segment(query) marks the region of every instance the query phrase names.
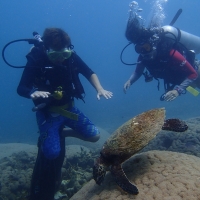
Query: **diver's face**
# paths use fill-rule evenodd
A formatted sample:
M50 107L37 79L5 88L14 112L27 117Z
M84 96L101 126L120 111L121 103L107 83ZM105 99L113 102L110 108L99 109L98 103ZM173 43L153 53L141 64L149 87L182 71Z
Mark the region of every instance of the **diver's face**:
M48 51L47 50L47 55L49 59L52 63L60 65L67 59L71 56L71 51L69 49L65 48L63 49L62 49L58 51L51 49Z

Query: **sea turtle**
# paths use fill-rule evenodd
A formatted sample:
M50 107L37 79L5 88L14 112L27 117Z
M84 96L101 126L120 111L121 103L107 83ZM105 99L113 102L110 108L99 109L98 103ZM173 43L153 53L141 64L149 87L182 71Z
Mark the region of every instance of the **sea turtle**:
M185 122L178 119L171 119L165 120L165 108L160 108L156 109L153 109L136 116L128 121L118 128L104 144L100 153L100 157L95 161L93 168L93 178L99 186L103 181L107 170L110 170L115 179L116 183L125 191L135 195L139 193L137 187L130 182L129 181L123 171L121 164L143 148L162 130L160 129L181 132L185 131L188 127Z

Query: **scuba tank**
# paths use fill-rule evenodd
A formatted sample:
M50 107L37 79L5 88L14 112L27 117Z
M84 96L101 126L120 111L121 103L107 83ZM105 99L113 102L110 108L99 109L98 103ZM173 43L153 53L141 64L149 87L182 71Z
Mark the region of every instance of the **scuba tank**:
M196 54L199 54L200 52L200 37L194 35L169 25L165 25L167 26L163 26L162 28L164 32L166 37L174 39L174 37L177 38L178 42L185 46L188 50L192 50L195 51Z

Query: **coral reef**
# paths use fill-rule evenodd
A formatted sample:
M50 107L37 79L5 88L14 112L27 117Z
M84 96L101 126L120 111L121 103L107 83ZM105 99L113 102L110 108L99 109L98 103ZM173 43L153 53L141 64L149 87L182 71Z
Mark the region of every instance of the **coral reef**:
M30 180L33 169L33 168L35 161L35 157L34 155L30 156L31 155L23 151L22 151L18 153L14 153L11 157L6 157L0 160L0 169L1 173L0 180L0 198L4 200L14 200L25 199L28 193L30 186Z
M186 121L189 127L187 131L183 133L177 133L166 131L161 131L140 153L125 163L123 167L129 179L135 183L140 192L138 196L131 196L121 192L108 172L104 184L100 187L93 182L92 177L92 169L94 162L94 157L97 157L104 142L110 135L105 132L101 141L97 144L93 144L89 148L85 147L88 143L83 143L84 146L78 145L66 145L66 156L62 170L62 182L55 199L59 199L68 200L70 197L72 200L85 199L132 199L146 200L157 199L173 199L177 200L182 199L200 199L199 194L195 188L200 185L199 165L200 149L200 118L193 118ZM0 200L25 200L29 190L31 176L36 157L37 151L36 145L20 144L1 144L0 149ZM152 150L162 150L162 152L155 151L156 153L149 152L143 153ZM180 152L185 154L172 153L174 152ZM130 160L130 167L127 166ZM74 139L74 144L78 141ZM90 194L93 196L86 196ZM190 155L195 155L195 157ZM79 192L75 194L78 190Z
M89 149L82 146L77 147L79 150L76 151L76 154L69 153L69 148L68 146L66 152L68 154L64 162L62 170L63 181L62 181L60 189L60 192L65 194L69 197L73 196L77 191L81 189L82 186L90 180L92 179L92 167L94 162L94 158L98 155L96 151L89 150ZM70 149L74 149L73 146L75 146L71 144Z
M88 183L69 200L81 200L85 199L90 200L127 200L131 199L140 200L183 200L195 200L200 199L200 193L199 189L200 181L200 158L191 155L187 155L182 153L171 152L167 151L148 151L150 152L145 152L132 157L124 163L123 168L129 179L132 182L138 187L139 191L139 195L134 195L128 194L121 190L116 184L113 178L109 172L106 176L103 185L98 186L93 179Z
M31 176L35 162L37 153L35 145L34 151L32 147L32 153L23 151L20 151L9 156L4 158L0 159L0 169L1 173L0 180L0 199L7 200L26 200L29 192ZM62 182L58 192L55 196L55 199L60 200L58 199L68 200L72 196L87 182L92 179L92 168L94 161L94 157L97 157L97 152L91 150L85 147L77 145L67 145L66 148L66 157L63 165L62 172ZM10 148L12 148L12 144L10 144ZM23 144L20 145L23 146Z

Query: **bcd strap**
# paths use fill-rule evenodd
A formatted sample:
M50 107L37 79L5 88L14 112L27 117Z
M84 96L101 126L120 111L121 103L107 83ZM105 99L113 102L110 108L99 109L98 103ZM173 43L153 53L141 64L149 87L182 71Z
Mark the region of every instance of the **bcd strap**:
M74 120L78 121L78 115L74 113L68 111L65 109L69 109L71 106L71 104L66 104L63 106L50 106L48 109L49 113L50 112L56 113L71 119Z
M178 32L177 41L178 43L180 40L181 36L181 32L179 28L176 28Z

